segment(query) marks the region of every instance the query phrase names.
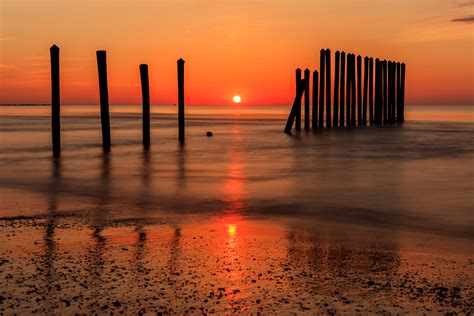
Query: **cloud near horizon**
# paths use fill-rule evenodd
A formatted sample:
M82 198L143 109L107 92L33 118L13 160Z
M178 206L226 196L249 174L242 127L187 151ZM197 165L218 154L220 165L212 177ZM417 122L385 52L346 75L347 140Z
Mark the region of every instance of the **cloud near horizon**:
M466 16L468 17L458 18L456 18L449 21L451 22L458 22L469 23L473 23L474 21L474 16Z

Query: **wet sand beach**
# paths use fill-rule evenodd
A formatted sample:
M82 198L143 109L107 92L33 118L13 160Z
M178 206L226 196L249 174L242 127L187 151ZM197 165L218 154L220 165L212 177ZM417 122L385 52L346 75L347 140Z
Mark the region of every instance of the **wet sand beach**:
M128 314L238 313L249 314L422 314L471 313L474 302L473 213L474 171L472 108L449 112L450 121L440 121L435 112L428 121L425 108L408 113L405 125L353 130L335 129L318 133L304 132L290 137L281 133L286 109L274 108L233 111L215 109L212 116L207 114L210 109L197 107L188 114L188 135L184 146L178 145L174 108L158 108L152 114L152 142L150 151L144 151L140 141L140 112L133 107L111 107L112 151L104 155L100 146L100 124L95 107L65 107L63 122L63 150L60 159L53 158L50 151L49 112L44 108L3 107L1 116L0 183L0 314L105 314L122 312ZM205 137L207 131L213 131L213 137Z

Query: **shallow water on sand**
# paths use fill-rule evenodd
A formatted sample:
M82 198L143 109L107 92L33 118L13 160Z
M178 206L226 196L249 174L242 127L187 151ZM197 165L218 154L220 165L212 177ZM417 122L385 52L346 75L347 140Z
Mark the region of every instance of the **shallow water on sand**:
M400 126L334 129L316 132L306 131L289 136L282 133L288 109L280 107L226 109L222 107L188 107L186 144L180 145L177 140L175 107L154 107L152 115L152 145L146 152L141 145L141 121L139 107L111 107L112 151L104 154L101 147L100 122L97 107L64 106L62 110L62 153L59 159L51 156L49 107L1 107L0 188L0 219L3 244L0 264L7 279L1 295L12 311L48 311L62 307L66 313L88 305L91 312L104 307L132 311L141 309L183 313L191 307L208 311L261 311L358 312L407 311L467 311L473 304L472 243L474 236L474 172L473 107L436 108L432 107L413 107L408 110L406 123ZM42 280L33 294L27 290L38 278ZM108 294L121 304L103 301ZM132 296L122 289L123 283L133 290ZM134 301L139 297L147 298L147 303ZM163 300L157 306L153 295ZM206 137L206 131L213 131L213 137ZM59 284L60 291L47 284ZM144 279L137 285L135 276Z

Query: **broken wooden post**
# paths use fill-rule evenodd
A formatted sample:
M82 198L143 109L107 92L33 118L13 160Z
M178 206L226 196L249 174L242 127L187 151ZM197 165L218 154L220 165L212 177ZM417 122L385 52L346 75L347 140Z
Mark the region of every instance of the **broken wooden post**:
M383 123L385 124L388 120L388 88L387 90L388 84L388 77L387 62L385 59L382 63L383 79L382 83L383 87L382 89L383 93Z
M143 145L145 149L148 149L150 145L150 103L149 86L148 65L144 64L139 65L141 82L142 92L142 105L143 103L142 123Z
M350 126L351 124L351 119L350 121L351 113L351 80L352 76L351 71L352 67L351 66L351 55L349 52L347 55L347 68L346 89L346 126Z
M341 60L341 65L340 70L341 68L340 83L340 110L339 125L340 127L344 127L344 116L345 96L345 88L344 90L345 84L345 59L346 55L343 51L340 56Z
M401 66L401 85L400 83L401 89L401 118L400 122L404 123L404 117L405 99L405 74L406 68L405 63L402 63Z
M330 49L326 49L326 128L331 128L331 76L331 53Z
M310 126L310 91L309 87L310 83L310 71L309 69L305 69L304 73L305 85L304 99L305 119L305 124L304 128L309 130Z
M338 128L339 124L338 120L339 112L339 83L340 63L340 52L336 50L335 57L335 70L334 91L334 101L333 122L333 126Z
M178 120L179 136L179 140L182 144L183 143L185 139L185 120L184 97L184 65L185 61L181 58L177 61L178 79Z
M321 49L320 54L320 77L319 102L319 128L324 128L324 108L325 76L325 69L326 59L325 55L326 53L325 49Z
M288 134L291 134L291 130L296 116L298 107L301 107L301 99L303 95L303 93L305 89L306 83L304 79L299 81L299 85L297 86L297 90L295 98L288 118L287 123L285 127L284 132Z
M318 127L318 84L319 86L318 78L319 76L318 71L315 70L313 73L313 82L312 86L313 90L312 99L312 128L315 129Z
M374 112L373 105L374 107L373 83L373 71L374 61L372 57L369 60L369 111L370 123L371 125L374 124Z
M296 131L300 131L301 129L301 105L300 103L300 107L296 109L296 120L295 129ZM296 93L298 90L301 82L302 72L300 68L297 68L295 72L296 86Z
M364 76L363 95L363 110L362 125L366 126L367 124L367 103L368 83L368 77L369 63L369 59L368 57L364 57Z
M108 91L107 74L106 55L106 51L100 50L96 52L98 67L99 84L100 96L101 122L102 129L102 133L103 147L105 151L109 150L111 146L110 131L109 106Z
M355 54L351 54L351 126L356 126L356 59Z
M362 81L361 83L362 75L362 60L360 55L358 55L357 58L357 118L358 126L362 126Z
M59 56L59 46L53 45L50 49L51 75L51 99L52 121L52 142L53 152L54 156L59 156L61 150L60 137L60 79Z

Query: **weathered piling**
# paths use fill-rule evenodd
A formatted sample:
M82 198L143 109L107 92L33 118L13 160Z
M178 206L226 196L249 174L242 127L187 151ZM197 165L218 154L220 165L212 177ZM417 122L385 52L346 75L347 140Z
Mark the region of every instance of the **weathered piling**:
M305 89L306 83L304 79L299 81L299 83L297 87L296 95L289 115L286 126L285 127L284 132L288 134L291 134L291 130L296 117L298 107L301 107L301 99L303 95Z
M101 120L103 147L106 152L111 148L110 129L109 106L108 91L107 74L106 55L106 51L100 50L96 52L98 67L99 87L100 97Z
M400 79L401 71L401 66L400 62L397 62L396 65L396 102L397 106L396 113L396 121L399 122L401 114L401 101L400 103L401 97L401 92L400 94L401 88L401 77Z
M325 72L326 56L325 58L326 53L325 49L321 49L320 54L320 79L319 81L320 85L319 92L319 126L320 128L324 128L324 106L325 78Z
M373 105L374 107L373 101L374 103L373 94L373 67L374 61L372 57L369 60L369 111L370 123L371 125L374 124L374 112Z
M355 54L351 54L351 126L356 126L356 59Z
M335 69L334 90L334 101L333 122L333 126L338 128L339 124L338 120L339 112L339 83L340 63L340 52L336 50L335 57Z
M364 57L364 76L363 95L363 111L362 116L363 114L362 121L362 125L366 126L367 124L367 106L368 80L369 61L369 57Z
M296 115L295 120L296 118L295 129L296 131L300 131L301 129L301 102L300 105L296 110ZM297 92L302 79L302 72L300 68L297 68L295 72L296 89L296 93Z
M52 130L52 141L53 155L58 156L61 150L60 137L60 84L59 47L54 44L50 49L51 75L51 90Z
M304 74L305 86L304 99L305 119L305 124L304 128L309 130L310 126L310 85L310 71L309 69L305 69Z
M178 118L179 136L179 140L182 144L183 143L185 139L185 120L184 97L184 66L185 62L184 60L180 58L177 62L178 78Z
M312 128L315 129L318 127L318 100L319 96L318 93L319 81L318 79L319 75L318 71L313 71L312 91L313 89L312 100Z
M346 105L346 126L350 126L351 124L350 118L351 114L351 107L350 109L351 103L351 80L352 76L351 71L352 67L351 66L351 55L349 52L347 55L347 68L346 89L346 101L345 99Z
M375 114L374 123L378 125L381 124L381 120L382 114L381 116L382 102L382 76L381 63L378 57L375 61Z
M150 145L150 103L149 86L148 65L144 64L139 65L141 82L142 94L142 103L143 107L142 112L142 123L143 145L145 149L148 149Z
M383 89L382 87L383 95L383 123L386 123L388 120L388 88L387 90L388 84L388 77L387 62L385 59L382 63L383 79Z
M358 126L362 126L362 81L361 83L362 75L362 64L361 60L362 60L360 55L358 55L357 58L357 120Z
M389 115L389 122L394 124L395 120L395 86L396 86L395 82L396 66L394 62L390 61L389 64L389 110L390 108Z
M401 105L401 117L400 122L404 123L404 117L405 99L405 74L406 68L405 63L402 63L401 66L401 85L400 83L401 89L401 97L400 95L401 101L400 99Z
M326 128L331 128L331 53L330 49L326 49Z
M340 110L339 125L340 127L344 127L344 120L345 92L345 62L346 56L345 52L341 52L340 58L341 60L340 65L341 63L340 87Z

